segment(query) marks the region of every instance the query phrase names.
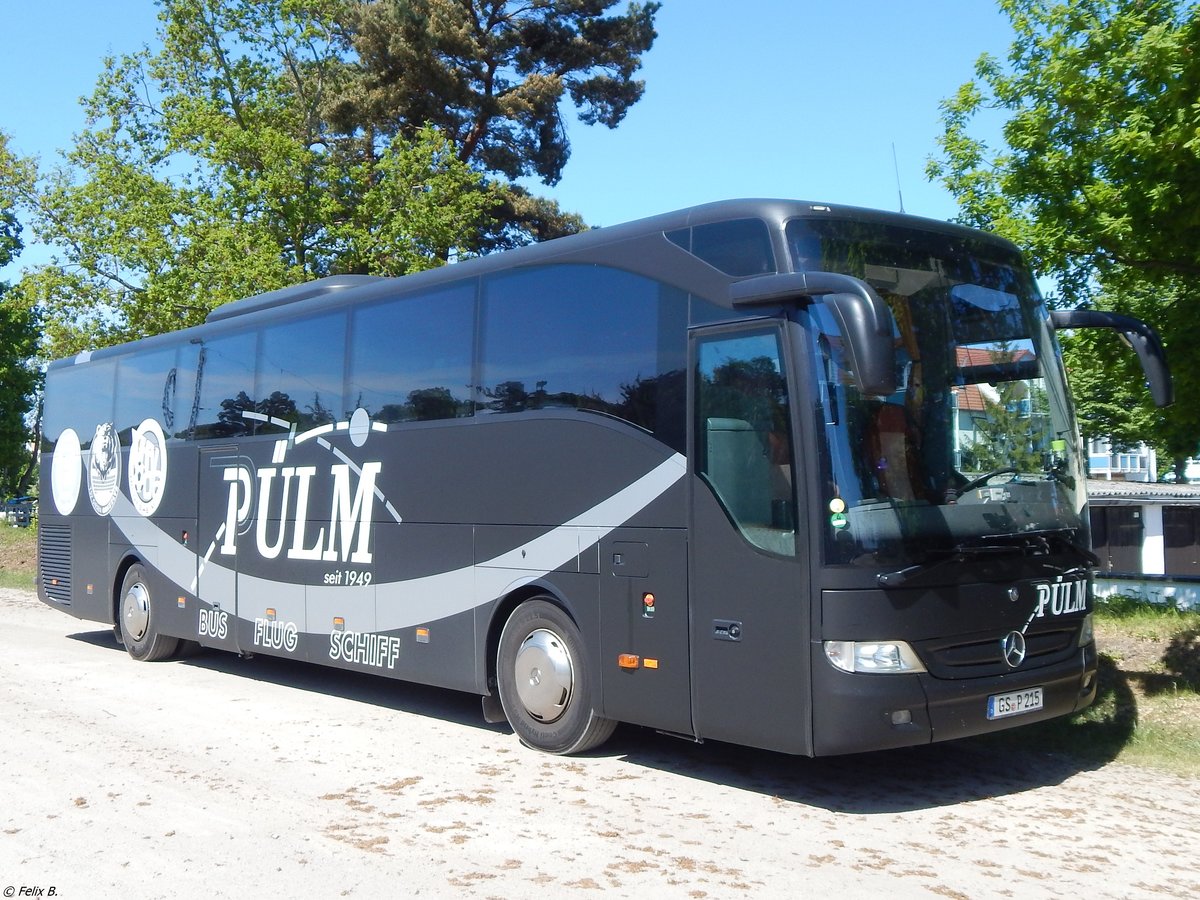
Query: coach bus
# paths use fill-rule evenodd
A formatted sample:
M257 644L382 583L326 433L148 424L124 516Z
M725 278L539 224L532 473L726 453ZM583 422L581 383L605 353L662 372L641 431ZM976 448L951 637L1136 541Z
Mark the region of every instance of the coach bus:
M581 752L601 744L619 723L803 755L837 754L942 741L1072 713L1093 701L1097 668L1083 458L1055 328L1114 327L1135 345L1158 403L1170 402L1170 379L1156 334L1141 322L1094 311L1049 312L1015 247L964 227L888 213L789 201L730 201L695 208L397 278L334 276L219 306L199 326L57 361L47 370L42 472L50 487L39 530L39 597L52 608L111 626L134 660L159 660L199 646L285 657L479 694L487 721L506 721L525 745L553 753Z

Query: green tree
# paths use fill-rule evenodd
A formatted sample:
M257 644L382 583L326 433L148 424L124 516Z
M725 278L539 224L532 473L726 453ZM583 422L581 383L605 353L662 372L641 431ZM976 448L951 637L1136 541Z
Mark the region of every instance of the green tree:
M452 141L462 162L513 179L534 175L549 185L558 182L570 152L562 115L568 97L584 123L616 127L644 91L644 83L632 78L655 39L654 18L662 3L630 3L623 14L607 15L619 0L377 0L349 5L344 16L348 38L358 55L351 79L334 101L332 116L346 132L366 126L386 135L401 134L410 137L427 124L433 124Z
M985 54L976 64L976 77L943 104L941 155L929 163L929 176L942 182L958 200L961 222L1001 233L1026 249L1036 270L1056 283L1055 303L1110 309L1145 318L1162 332L1177 382L1176 405L1164 414L1152 408L1124 360L1114 366L1114 343L1086 332L1066 339L1067 360L1085 432L1093 436L1111 434L1120 442L1148 441L1177 459L1194 452L1200 433L1200 394L1191 389L1200 364L1194 309L1200 294L1200 94L1200 5L1174 0L998 0L1016 35L1005 62ZM970 131L982 113L1003 115L1003 147L991 147Z
M336 132L322 114L326 98L342 88L347 73L335 22L350 4L340 0L162 0L160 48L109 60L92 96L85 101L87 123L60 167L24 193L36 237L55 248L55 262L26 275L18 289L47 312L48 354L56 355L194 324L221 302L331 273L401 274L441 264L454 249L472 244L498 197L461 161L445 135L426 127L374 143Z
M0 497L26 494L33 476L36 456L28 447L37 442L40 418L36 413L30 423L41 381L41 371L35 359L39 332L36 312L11 291L7 283L0 282ZM15 212L17 185L30 177L28 167L15 158L9 149L7 136L0 131L0 267L8 265L22 249L20 226Z
M1049 448L1050 437L1048 429L1047 405L1044 393L1027 382L1001 382L996 387L998 397L995 401L983 395L984 405L983 416L976 421L974 443L964 448L963 471L980 474L1012 466L1023 474L1041 472L1044 468L1044 454Z
M560 209L555 201L534 196L514 183L521 177L535 177L547 184L557 184L570 154L563 112L576 107L580 121L615 128L643 94L645 84L633 77L656 37L653 21L661 2L630 3L622 13L612 13L616 0L370 0L348 5L341 19L345 44L354 51L346 79L328 104L329 117L345 133L358 133L368 140L399 136L410 138L430 123L454 145L459 160L490 176L503 198L475 249L486 252L584 230L583 219Z

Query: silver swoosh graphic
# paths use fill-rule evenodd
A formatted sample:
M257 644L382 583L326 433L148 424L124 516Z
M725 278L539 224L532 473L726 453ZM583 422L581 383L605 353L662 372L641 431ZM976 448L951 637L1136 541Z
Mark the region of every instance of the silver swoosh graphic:
M642 511L686 474L686 458L675 454L621 490L567 522L517 548L479 564L407 580L365 586L331 586L284 583L238 573L208 558L204 563L204 600L233 601L235 588L265 606L278 600L295 609L301 602L329 609L331 605L348 610L370 606L376 608L376 631L389 631L427 623L475 608L558 569ZM194 583L200 555L177 541L152 522L141 517L122 493L111 518L126 540L146 557L146 561L179 586ZM303 630L310 634L328 634L333 630L331 617L322 617L323 623L309 622Z

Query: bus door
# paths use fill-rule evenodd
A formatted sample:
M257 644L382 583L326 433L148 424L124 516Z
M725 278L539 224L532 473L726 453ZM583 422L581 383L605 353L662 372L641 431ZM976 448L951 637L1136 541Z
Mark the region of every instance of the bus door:
M600 543L601 623L601 653L604 669L604 712L609 718L687 735L693 734L690 705L686 534L679 529L617 528Z
M249 533L252 524L253 466L248 458L240 455L235 445L201 449L199 456L197 523L194 547L197 558L197 568L195 593L199 602L198 623L198 640L202 645L237 651L237 552L239 544L254 537Z
M782 323L759 320L753 323L695 329L690 340L692 455L690 544L689 548L693 711L696 736L795 753L810 753L810 703L808 697L808 615L805 601L805 542L797 539L794 410L801 409L787 363L789 339Z

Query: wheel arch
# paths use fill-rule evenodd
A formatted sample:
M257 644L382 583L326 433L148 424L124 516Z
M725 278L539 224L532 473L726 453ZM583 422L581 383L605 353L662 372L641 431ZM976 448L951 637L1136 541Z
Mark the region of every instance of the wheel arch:
M506 623L515 610L523 603L534 598L541 598L549 600L562 609L578 627L579 618L561 591L551 584L538 580L518 587L510 591L494 604L489 622L485 647L485 682L490 696L497 696L497 663L500 637Z
M114 626L118 624L120 615L121 591L126 574L135 565L146 565L145 561L135 553L127 552L116 567L109 597L109 611L111 618L111 622Z

